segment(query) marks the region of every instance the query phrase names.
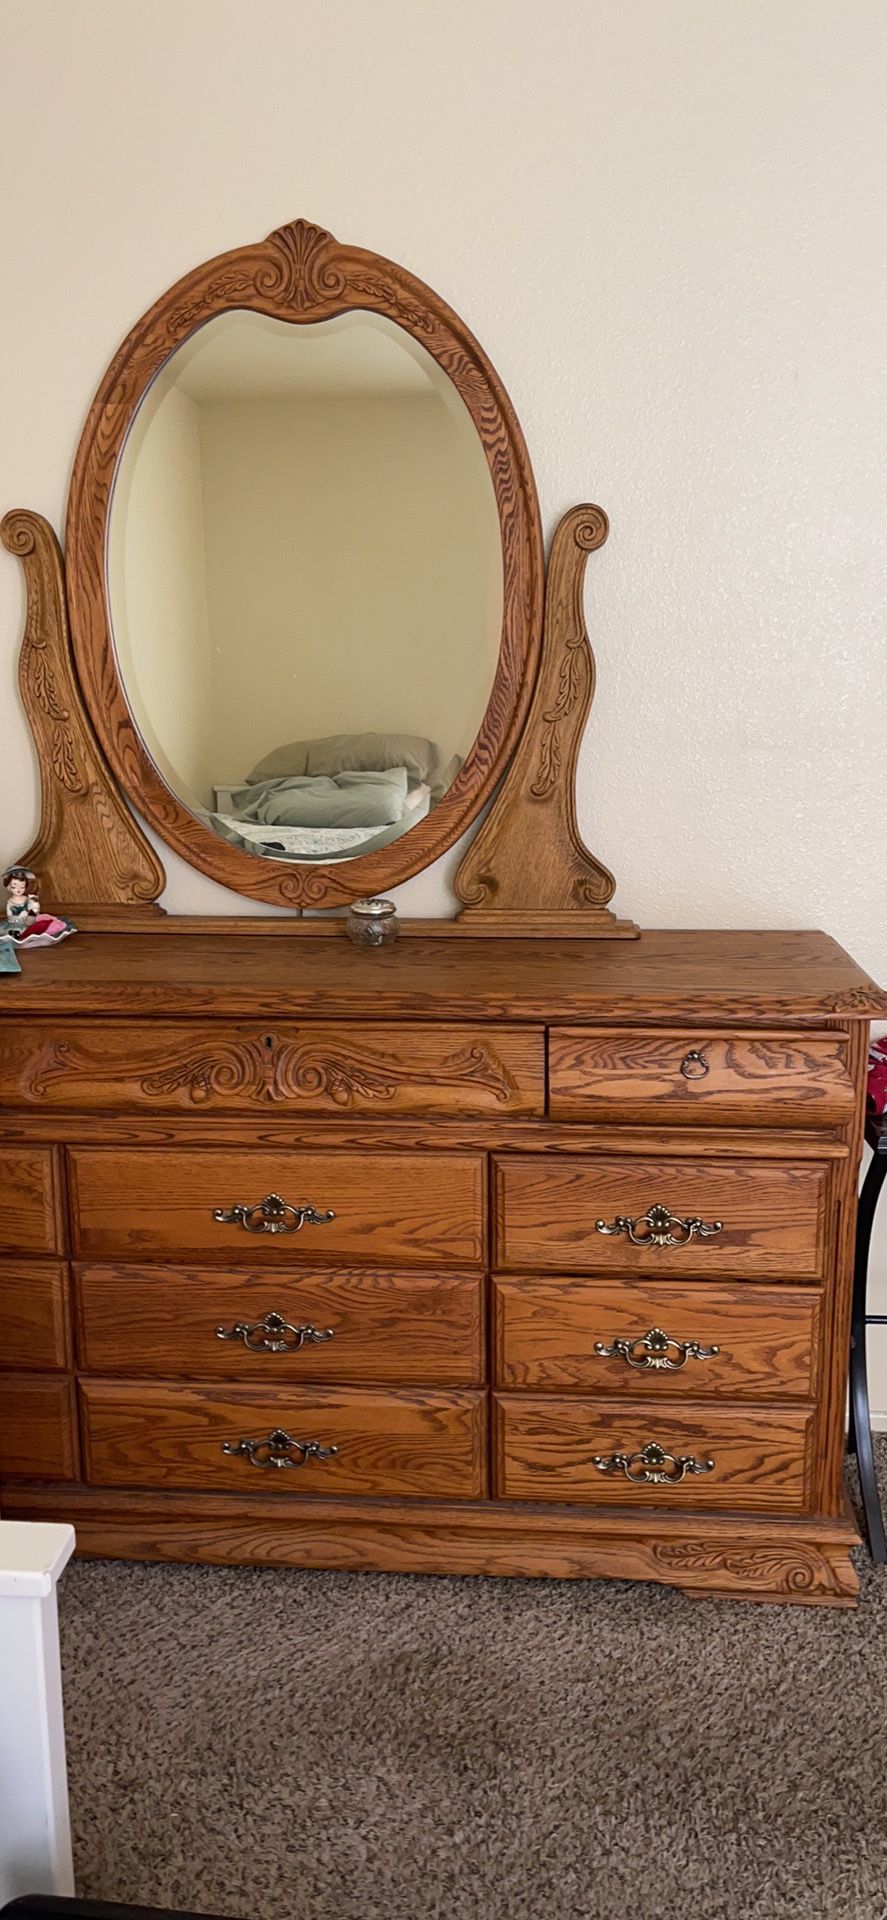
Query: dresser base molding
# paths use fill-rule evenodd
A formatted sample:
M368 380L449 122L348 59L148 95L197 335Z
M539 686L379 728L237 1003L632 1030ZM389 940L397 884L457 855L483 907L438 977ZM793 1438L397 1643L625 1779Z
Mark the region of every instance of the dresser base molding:
M236 1500L188 1494L112 1493L81 1486L55 1488L9 1483L4 1488L5 1516L36 1520L66 1518L75 1525L79 1556L224 1565L255 1564L321 1570L517 1577L638 1580L672 1586L690 1597L843 1607L854 1607L860 1585L850 1554L861 1538L847 1508L842 1517L794 1520L630 1512L578 1513L508 1506L387 1502L240 1498Z

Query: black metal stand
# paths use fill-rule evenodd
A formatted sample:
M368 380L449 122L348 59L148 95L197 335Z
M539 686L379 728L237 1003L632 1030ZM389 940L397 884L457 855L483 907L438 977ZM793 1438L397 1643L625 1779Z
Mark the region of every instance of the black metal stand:
M872 1560L879 1564L887 1564L887 1543L874 1463L868 1390L866 1333L869 1325L887 1325L887 1315L867 1313L866 1308L869 1252L877 1204L887 1173L887 1115L866 1119L865 1137L874 1152L860 1193L857 1223L851 1332L849 1450L857 1460L867 1539Z

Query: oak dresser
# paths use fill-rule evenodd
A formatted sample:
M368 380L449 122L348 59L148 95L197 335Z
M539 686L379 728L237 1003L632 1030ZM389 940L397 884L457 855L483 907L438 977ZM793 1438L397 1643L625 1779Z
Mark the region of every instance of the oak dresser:
M2 1508L8 1515L72 1519L86 1553L315 1566L651 1578L697 1593L850 1605L856 1590L842 1472L852 1230L861 1140L866 1019L877 991L841 950L822 934L645 933L635 942L405 937L389 951L358 953L340 933L236 940L172 930L154 935L83 934L53 955L26 955L0 1027L0 1287Z
M530 458L512 402L477 338L444 300L403 266L301 219L191 269L134 324L100 380L74 460L63 546L39 513L10 510L0 532L25 572L27 607L18 678L40 765L42 813L34 844L12 854L9 931L23 966L0 983L0 1499L5 1514L73 1520L81 1553L302 1566L650 1579L699 1594L848 1606L857 1590L843 1468L851 1267L869 1019L887 1016L887 996L823 933L645 932L610 908L616 880L579 831L575 773L596 679L585 614L585 568L609 536L602 507L574 505L545 542ZM396 926L373 901L433 868L446 919L406 921L393 946L350 944L346 909L361 940ZM162 848L226 893L193 919L168 912ZM684 751L705 754L711 738L686 693ZM640 727L660 724L645 689L626 688Z

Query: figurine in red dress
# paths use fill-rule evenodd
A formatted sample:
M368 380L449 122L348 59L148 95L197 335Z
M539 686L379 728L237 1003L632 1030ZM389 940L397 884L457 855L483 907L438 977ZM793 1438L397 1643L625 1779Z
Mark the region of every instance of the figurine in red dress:
M5 933L18 946L44 946L57 944L76 930L70 921L41 912L36 890L37 882L35 874L25 866L15 865L6 870L3 876L3 884L7 892L6 919Z

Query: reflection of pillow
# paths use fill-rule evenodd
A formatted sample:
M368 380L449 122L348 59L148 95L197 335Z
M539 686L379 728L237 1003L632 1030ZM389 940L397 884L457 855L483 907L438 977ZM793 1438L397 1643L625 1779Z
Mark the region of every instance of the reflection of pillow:
M431 741L422 737L395 733L365 733L361 734L343 734L294 742L278 748L261 760L246 777L247 784L278 778L311 775L335 775L343 771L373 771L404 767L414 780L427 781L437 761L437 749Z
M334 776L301 776L273 779L245 787L232 794L232 801L241 817L270 826L342 828L384 826L398 822L403 815L407 794L407 771L402 767L381 771L347 771Z

